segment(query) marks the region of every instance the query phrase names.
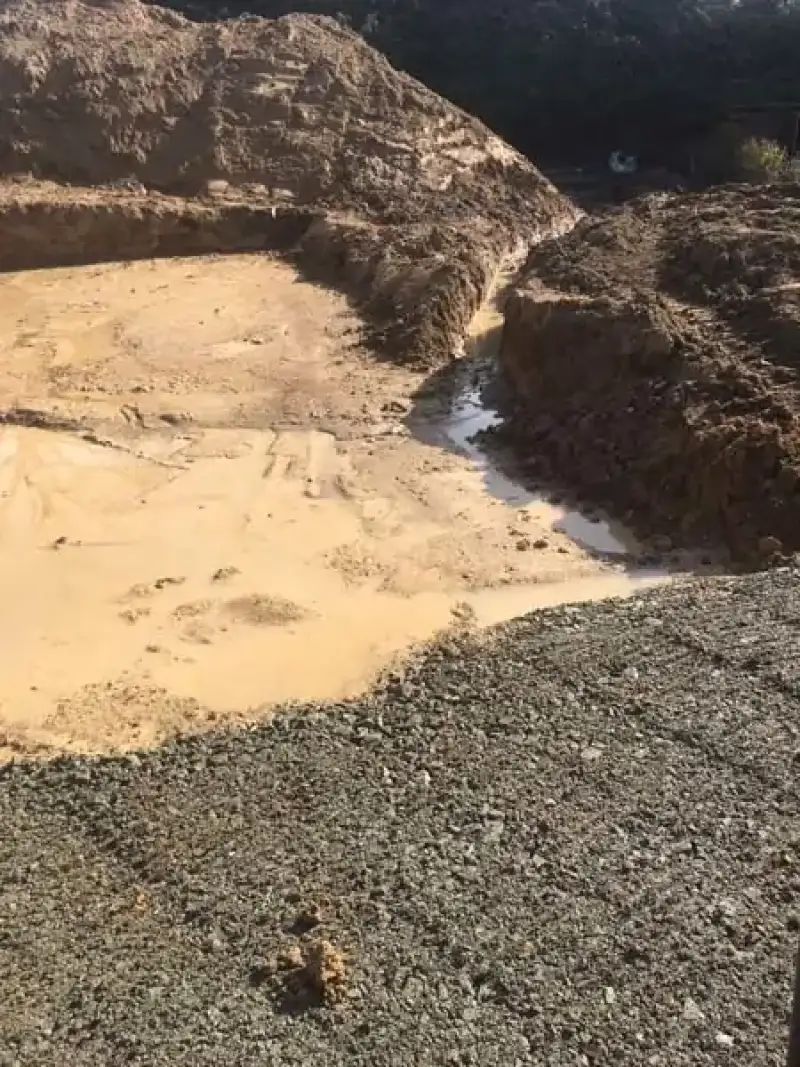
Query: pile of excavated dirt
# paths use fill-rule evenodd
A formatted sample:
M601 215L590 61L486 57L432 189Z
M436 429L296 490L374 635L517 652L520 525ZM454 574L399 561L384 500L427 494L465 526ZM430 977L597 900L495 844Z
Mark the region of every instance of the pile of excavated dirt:
M491 216L506 220L510 211L529 217L558 202L551 185L525 159L478 122L391 65L365 41L330 18L294 15L274 20L254 18L198 24L136 0L13 0L0 6L1 169L89 185L132 177L154 188L197 191L209 180L256 183L297 203L351 209L384 222Z
M584 220L568 237L535 249L508 304L500 359L523 405L513 431L538 478L567 478L582 494L614 506L643 531L686 545L721 540L739 562L755 566L800 549L800 186L733 188L689 196L653 196L599 218Z
M343 280L389 337L389 352L417 362L437 363L456 346L501 260L545 236L570 228L577 210L525 159L477 121L394 68L372 48L332 19L293 15L274 20L255 18L200 24L136 0L13 0L0 4L0 172L87 186L136 183L171 193L225 192L226 182L236 198L328 219L315 234L317 269L328 280ZM116 255L126 257L130 250L122 244Z

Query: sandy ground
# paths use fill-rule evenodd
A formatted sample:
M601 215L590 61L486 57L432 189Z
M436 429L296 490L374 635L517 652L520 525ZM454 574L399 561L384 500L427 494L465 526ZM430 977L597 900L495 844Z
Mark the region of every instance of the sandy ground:
M448 626L494 622L541 604L630 592L636 583L627 575L591 557L565 534L554 531L558 510L533 499L506 503L487 492L486 472L467 455L451 452L433 423L419 436L410 398L423 379L377 362L358 348L358 324L341 297L300 281L291 269L264 256L238 256L139 262L10 274L0 277L0 387L9 411L23 407L77 421L75 433L6 423L0 430L0 580L5 608L0 619L0 757L137 747L226 720L254 720L275 702L343 697L361 692L397 655Z

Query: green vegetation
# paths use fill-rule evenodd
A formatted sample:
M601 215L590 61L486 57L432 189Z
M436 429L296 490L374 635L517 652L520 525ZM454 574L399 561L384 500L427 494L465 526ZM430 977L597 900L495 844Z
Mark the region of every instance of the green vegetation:
M761 138L749 138L742 143L739 150L739 161L741 176L745 181L760 182L777 181L788 176L789 162L786 151L776 142Z

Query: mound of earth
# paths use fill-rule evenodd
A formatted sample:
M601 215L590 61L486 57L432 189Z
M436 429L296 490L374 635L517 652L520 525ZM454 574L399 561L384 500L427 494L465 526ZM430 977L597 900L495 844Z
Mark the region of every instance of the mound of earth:
M0 10L0 174L88 186L111 185L208 196L239 203L237 249L253 209L258 215L249 247L275 249L260 242L265 207L300 217L299 234L317 221L306 246L305 268L358 297L388 354L426 365L451 356L500 263L543 237L569 229L577 210L525 159L478 122L409 77L394 70L380 54L332 19L304 15L196 24L176 14L132 0L4 0ZM28 208L21 229L29 236L3 249L6 268L90 259L96 253L74 242L68 257L51 249L41 207ZM172 252L195 252L203 222L195 213L169 240ZM78 221L88 198L65 192L73 225L97 233L96 196L89 196L88 222ZM137 239L116 245L117 258L136 254ZM26 190L25 202L58 200L52 190L36 195ZM209 239L214 250L226 250L218 233ZM41 258L31 265L33 242Z
M721 539L738 560L751 566L800 547L800 186L734 187L693 196L652 196L597 219L586 219L566 238L535 249L507 306L500 360L519 393L524 410L513 429L539 478L567 477L581 492L620 509L643 530L686 545Z
M559 209L560 200L549 183L525 159L478 122L408 76L398 72L361 38L326 17L293 15L273 20L254 17L202 25L138 0L10 0L0 10L1 169L90 185L131 178L161 189L197 189L211 179L256 183L297 203L352 209L385 222L438 218L472 220L475 215L506 220L511 211L540 223Z

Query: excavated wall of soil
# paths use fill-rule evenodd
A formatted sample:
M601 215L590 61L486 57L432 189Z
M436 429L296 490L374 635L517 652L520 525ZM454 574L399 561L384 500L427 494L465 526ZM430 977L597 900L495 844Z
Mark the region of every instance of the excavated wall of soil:
M308 277L342 289L355 299L377 349L387 357L430 368L453 357L492 277L506 257L573 225L580 213L534 166L479 122L401 72L359 37L331 19L292 15L273 20L256 18L198 24L139 0L7 0L0 8L0 172L20 180L0 197L0 269L147 256L262 250L284 254Z
M522 281L508 300L500 359L521 400L512 431L533 472L545 481L554 477L571 482L578 492L621 511L640 532L685 545L722 541L739 562L752 567L800 549L800 387L796 355L789 356L786 340L797 327L797 280L800 276L799 200L787 189L765 192L739 190L672 200L652 199L599 220L586 220L564 240L533 250Z
M381 226L362 220L287 207L266 207L257 201L187 199L159 195L97 190L79 190L47 183L11 183L0 189L0 270L6 271L135 258L253 251L278 254L296 266L306 278L336 287L351 297L365 319L367 339L382 357L421 367L433 367L454 357L494 273L512 249L502 238L488 234L481 238L447 226Z

